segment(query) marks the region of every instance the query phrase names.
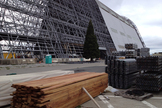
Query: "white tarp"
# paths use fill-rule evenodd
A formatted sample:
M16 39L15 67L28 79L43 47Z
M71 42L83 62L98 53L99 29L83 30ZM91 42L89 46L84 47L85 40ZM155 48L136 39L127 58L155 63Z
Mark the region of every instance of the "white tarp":
M68 71L56 70L52 70L54 71L50 71L35 73L22 74L16 75L4 76L0 76L0 107L3 106L7 105L11 103L12 96L9 95L12 94L13 90L14 91L16 90L10 86L12 86L12 84L23 82L34 80L36 80L46 78L58 76L69 74L73 74L75 72L73 71Z

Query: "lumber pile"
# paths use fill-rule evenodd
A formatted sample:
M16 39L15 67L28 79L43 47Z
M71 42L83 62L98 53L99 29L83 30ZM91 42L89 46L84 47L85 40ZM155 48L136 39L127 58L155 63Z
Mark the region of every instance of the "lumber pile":
M84 73L78 73L74 74L66 75L38 80L25 82L23 83L13 84L12 87L16 88L16 91L11 95L13 95L12 104L11 102L12 108L74 108L79 105L89 100L90 99L87 94L83 91L82 87L86 88L87 91L94 97L98 95L103 92L108 85L108 74L104 73L82 72Z
M12 98L13 97L9 95L17 89L11 87L12 85L13 84L29 81L42 79L45 78L53 77L58 76L70 74L72 74L75 72L73 71L69 71L55 70L51 70L53 71L48 71L36 73L19 74L17 75L1 76L0 77L0 107L7 105L8 105L12 102L10 101Z

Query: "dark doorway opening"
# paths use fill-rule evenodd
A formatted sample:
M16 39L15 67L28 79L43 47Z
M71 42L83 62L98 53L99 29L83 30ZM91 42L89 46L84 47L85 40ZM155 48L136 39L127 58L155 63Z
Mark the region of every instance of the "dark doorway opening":
M100 59L105 59L106 55L106 50L100 50Z

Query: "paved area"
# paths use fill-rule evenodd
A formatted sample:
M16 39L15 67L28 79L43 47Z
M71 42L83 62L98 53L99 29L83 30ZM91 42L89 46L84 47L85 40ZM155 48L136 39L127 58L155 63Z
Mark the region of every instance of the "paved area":
M74 70L76 72L105 72L105 66L107 65L105 65L103 60L100 61L99 61L92 63L87 62L81 63L76 63L78 62L70 64L63 63L59 63L45 64L46 63L34 64L18 65L0 65L0 76L12 73L22 74L29 73L41 72L55 70Z
M95 98L96 102L100 105L101 108L162 108L162 93L161 93L158 95L154 95L154 97L147 99L143 101L139 101L131 99L124 98L120 96L114 96L112 92L111 94L110 92L108 93L104 93L104 96L108 97L109 99L109 100L104 97L103 96L103 95L100 95ZM93 102L92 100L89 101L81 105L81 108L97 108L97 107Z
M2 65L4 66L0 66L0 75L4 75L12 73L22 74L25 73L41 72L45 71L58 70L73 70L76 72L87 72L85 71L92 72L104 72L105 70L105 66L106 66L102 60L94 63L85 63L67 64L62 64L58 63L48 64L40 63L42 64L23 65L18 65L8 66ZM105 93L103 94L109 98L109 100L108 100L102 95L97 96L95 99L97 102L101 107L102 108L162 108L162 90L161 92L157 92L153 93L154 97L147 99L143 101L139 101L131 99L127 99L119 96L114 96L112 92ZM97 107L91 100L81 105L80 108L97 108ZM3 107L6 108L10 108L8 107Z

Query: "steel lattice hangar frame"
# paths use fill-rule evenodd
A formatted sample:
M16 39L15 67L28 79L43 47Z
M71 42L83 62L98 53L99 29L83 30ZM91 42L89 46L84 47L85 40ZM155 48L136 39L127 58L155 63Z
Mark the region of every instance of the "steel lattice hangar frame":
M144 43L139 33L137 28L133 22L127 18L119 15L112 10L107 7L98 0L1 0L0 3L0 48L1 58L5 59L3 56L3 52L14 53L18 56L25 58L29 55L33 58L44 58L46 54L51 54L53 58L61 58L78 57L82 57L84 40L88 24L91 19L92 21L99 46L99 49L106 55L111 55L112 51L119 51L124 50L124 43L136 43L139 48L145 47Z

